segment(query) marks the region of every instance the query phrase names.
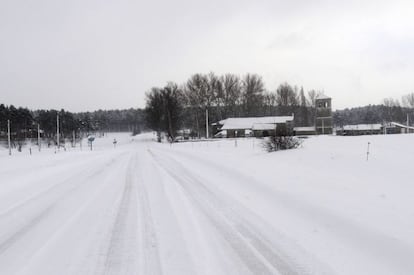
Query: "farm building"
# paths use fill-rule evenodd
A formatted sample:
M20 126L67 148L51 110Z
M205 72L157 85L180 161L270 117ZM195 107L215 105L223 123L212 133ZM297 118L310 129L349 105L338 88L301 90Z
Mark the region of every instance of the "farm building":
M383 130L383 128L381 124L358 124L356 125L346 125L342 127L336 129L336 134L339 135L349 136L362 135L367 135L382 134Z
M391 122L385 126L385 130L384 133L387 134L399 134L410 133L414 133L414 127L410 126L409 126L395 122Z
M227 130L223 130L221 131L220 131L214 134L214 138L223 138L227 137Z
M301 136L316 135L316 127L314 126L309 126L305 127L294 127L294 135L297 136Z
M395 122L384 124L367 124L347 125L340 127L336 129L336 134L339 135L355 136L356 135L364 135L387 134L395 134L414 133L414 127L402 124Z
M228 118L220 121L212 125L217 126L217 133L213 136L218 137L225 137L229 138L236 137L242 137L249 136L262 137L274 135L279 131L285 131L288 133L293 133L293 125L294 115L290 116L279 116L257 117Z
M181 129L177 131L177 137L175 138L180 139L186 140L190 139L191 135L191 129Z

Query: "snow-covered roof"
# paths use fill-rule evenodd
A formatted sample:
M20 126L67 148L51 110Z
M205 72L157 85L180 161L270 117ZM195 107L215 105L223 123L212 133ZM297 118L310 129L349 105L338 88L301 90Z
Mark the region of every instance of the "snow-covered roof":
M219 122L220 125L223 125L221 129L224 130L251 129L253 129L254 124L270 124L285 123L289 121L293 121L294 117L295 116L270 116L266 117L254 117L232 118L228 118ZM274 129L274 127L271 128Z
M395 122L391 122L391 125L397 126L398 127L407 129L414 130L414 127L410 126L409 126Z
M222 137L227 136L227 131L225 130L223 130L219 132L214 135L214 137Z
M381 124L358 124L356 125L347 125L343 126L343 130L353 131L357 130L361 131L372 130L381 130L382 126Z
M276 126L275 124L265 123L256 123L254 124L253 125L252 130L275 130Z
M177 131L177 133L182 134L190 134L191 133L191 129L181 129Z
M294 131L301 131L303 132L316 131L316 130L315 126L309 126L305 127L294 127Z
M331 97L329 97L324 94L320 94L315 98L318 99L331 99Z

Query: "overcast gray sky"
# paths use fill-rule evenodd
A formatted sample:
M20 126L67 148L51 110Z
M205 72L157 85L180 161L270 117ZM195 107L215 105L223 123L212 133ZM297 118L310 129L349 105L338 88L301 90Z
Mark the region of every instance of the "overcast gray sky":
M304 0L266 1L215 0L203 1L181 0L176 1L90 0L0 0L0 103L12 104L32 108L63 108L74 111L116 108L143 107L145 103L145 92L153 86L162 86L168 81L183 83L192 73L213 71L218 74L230 72L242 75L248 72L257 73L263 76L267 88L272 91L282 82L286 81L293 85L304 86L305 90L318 89L333 97L334 108L340 108L379 103L386 97L399 97L414 91L414 2L398 0L388 1L308 1Z

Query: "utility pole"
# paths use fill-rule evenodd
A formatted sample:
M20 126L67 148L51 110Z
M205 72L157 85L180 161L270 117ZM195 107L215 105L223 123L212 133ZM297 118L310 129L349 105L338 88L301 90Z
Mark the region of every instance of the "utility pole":
M407 129L406 133L409 133L409 128L408 127L410 126L409 123L409 114L407 113Z
M57 113L57 145L59 151L60 149L60 140L59 125L59 116Z
M38 129L37 133L38 139L38 147L39 153L41 151L41 147L40 132L40 125L38 122Z
M10 131L10 120L8 120L8 141L9 155L11 155L11 139L10 134L11 136Z
M208 140L209 136L209 124L208 113L208 109L206 109L206 137Z
M370 149L370 142L368 142L367 151L367 156L366 161L370 160L369 159Z
M75 137L75 130L73 130L73 136L72 147L74 148L76 143L74 142L76 142Z

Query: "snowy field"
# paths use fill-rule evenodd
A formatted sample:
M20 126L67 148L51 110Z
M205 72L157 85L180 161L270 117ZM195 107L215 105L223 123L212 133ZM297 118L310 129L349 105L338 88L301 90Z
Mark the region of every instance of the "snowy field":
M264 152L258 139L220 140L205 142L185 142L171 145L154 143L152 133L135 137L125 134L111 134L95 141L94 151L73 148L55 153L53 148L44 150L40 153L33 147L33 154L29 155L27 148L9 157L5 149L0 149L0 274L290 274L414 274L414 182L413 178L414 134L408 135L345 137L323 136L306 139L300 149L273 153ZM371 153L367 162L366 155L368 141ZM113 137L119 141L115 149L112 144Z

